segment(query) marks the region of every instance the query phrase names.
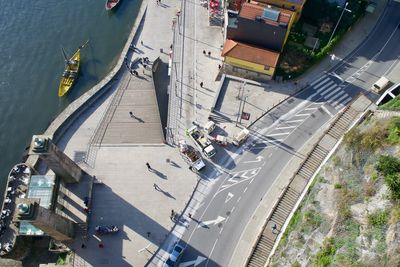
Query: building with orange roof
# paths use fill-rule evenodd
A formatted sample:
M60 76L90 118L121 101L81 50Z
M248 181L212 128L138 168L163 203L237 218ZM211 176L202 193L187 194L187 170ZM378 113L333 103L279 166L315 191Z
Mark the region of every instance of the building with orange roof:
M232 40L227 39L222 50L222 55L224 58L224 73L234 73L246 78L255 79L272 79L279 59L279 53L274 51L248 44L246 44Z
M295 12L295 22L296 22L300 19L304 4L305 4L306 0L254 0L250 2L255 2L272 5Z
M263 5L255 2L250 3L244 3L241 8L240 12L236 15L228 17L227 34L227 39L235 40L236 41L253 45L280 52L283 48L286 41L295 18L295 13L291 11L282 9L275 7Z

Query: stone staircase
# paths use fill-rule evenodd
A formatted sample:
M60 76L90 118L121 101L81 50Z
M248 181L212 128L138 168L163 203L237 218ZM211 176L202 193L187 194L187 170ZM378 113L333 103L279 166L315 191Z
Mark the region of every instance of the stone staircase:
M302 194L308 187L309 182L314 176L318 169L340 139L358 118L362 114L367 110L371 103L369 99L363 95L359 95L332 124L309 154L295 173L288 185L281 194L267 219L262 232L259 236L250 256L247 261L246 266L253 267L263 267L269 262L269 258L273 255L275 243L279 242L280 234L287 220L290 219L292 211L296 208L298 202L301 200Z

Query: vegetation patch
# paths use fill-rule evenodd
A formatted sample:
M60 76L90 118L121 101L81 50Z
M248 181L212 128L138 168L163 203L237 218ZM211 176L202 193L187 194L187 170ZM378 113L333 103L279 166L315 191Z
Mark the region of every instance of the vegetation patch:
M381 106L380 105L380 109L387 110L400 111L400 96L398 96L386 103Z
M313 266L318 267L323 266L327 266L331 264L333 260L333 256L335 255L337 248L335 245L335 239L331 237L331 238L326 239L323 246L320 251L316 254L313 264Z
M368 215L368 225L371 227L381 227L386 226L389 218L389 212L385 210L378 210Z

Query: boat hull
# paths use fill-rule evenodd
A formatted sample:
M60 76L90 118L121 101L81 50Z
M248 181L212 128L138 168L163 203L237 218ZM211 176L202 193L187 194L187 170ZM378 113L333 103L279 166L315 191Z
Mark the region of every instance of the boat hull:
M80 64L80 49L78 49L70 59L70 61L75 61L78 63L75 65L71 65L67 64L66 68L64 73L72 73L75 75L67 75L62 77L60 83L58 93L59 97L63 96L68 92L75 82L76 81L79 70Z
M116 7L120 1L121 0L107 0L105 6L106 10L110 10Z

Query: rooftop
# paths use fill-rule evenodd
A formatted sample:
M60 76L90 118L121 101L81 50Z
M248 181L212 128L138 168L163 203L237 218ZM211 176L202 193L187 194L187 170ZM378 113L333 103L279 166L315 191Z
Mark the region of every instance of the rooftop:
M252 2L254 3L245 3L243 4L239 14L240 17L245 18L251 20L263 22L266 24L277 26L281 25L285 25L289 24L290 20L293 15L293 12L288 10L278 8L267 5L267 6L258 3Z
M222 53L222 56L227 56L255 63L272 67L276 67L279 57L279 53L266 49L255 46L242 43L231 40L228 39L225 43Z

